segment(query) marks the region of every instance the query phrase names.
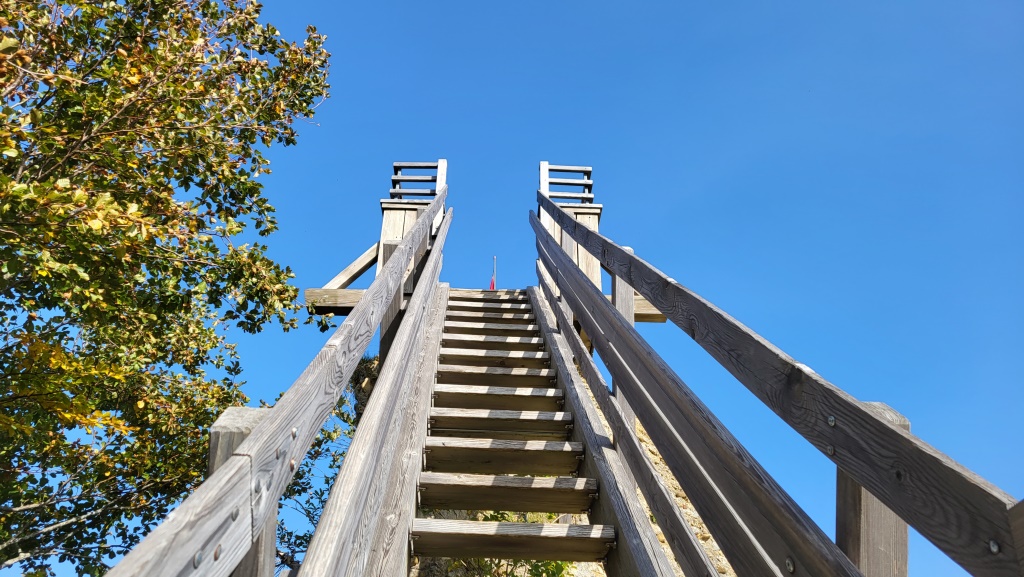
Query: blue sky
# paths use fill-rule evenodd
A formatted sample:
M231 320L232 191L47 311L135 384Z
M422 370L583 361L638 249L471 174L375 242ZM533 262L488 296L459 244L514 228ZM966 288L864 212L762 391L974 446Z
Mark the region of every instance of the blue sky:
M486 288L494 254L501 288L533 285L535 251L526 213L535 206L538 161L593 165L596 200L606 206L601 229L861 400L884 401L909 417L914 433L1018 498L1024 496L1021 348L1024 344L1024 6L1016 2L679 2L643 5L617 2L480 2L340 3L268 0L264 17L293 39L310 23L329 36L333 92L293 148L270 150L274 174L264 181L282 230L268 239L273 257L295 269L299 288L320 286L379 237L380 209L393 160L449 159L450 204L456 209L441 279L455 286ZM643 325L641 332L830 536L834 531L834 468L673 325ZM310 328L240 338L250 397L272 399L298 375L327 337ZM910 575L961 575L959 568L916 535L911 542Z

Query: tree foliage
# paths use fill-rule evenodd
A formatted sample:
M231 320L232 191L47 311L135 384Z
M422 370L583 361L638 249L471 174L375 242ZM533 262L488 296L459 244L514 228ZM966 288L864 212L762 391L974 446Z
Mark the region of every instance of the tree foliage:
M309 117L328 91L325 39L310 26L302 43L285 41L274 27L259 22L260 4L243 0L126 0L108 1L0 0L0 372L6 386L0 389L0 566L18 565L27 573L46 574L57 560L73 563L80 574L102 574L106 560L124 552L203 476L206 453L205 431L224 407L246 401L239 388L240 360L225 332L229 326L253 333L272 323L291 329L297 322L292 272L268 258L265 246L251 241L276 230L275 218L257 177L270 171L263 152L272 144L295 144L295 121Z

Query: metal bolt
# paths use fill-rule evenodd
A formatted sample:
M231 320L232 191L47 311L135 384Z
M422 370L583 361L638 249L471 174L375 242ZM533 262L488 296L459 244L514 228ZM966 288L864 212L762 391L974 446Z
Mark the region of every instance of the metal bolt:
M297 427L293 427L291 431L291 435L293 439L297 439L298 429Z
M831 427L835 427L836 423L836 419L835 416L830 415L827 419L828 425Z
M193 566L194 568L198 568L202 562L203 558L202 551L199 551L194 555L193 560Z
M215 561L219 560L222 550L222 545L218 544L214 552L214 559Z
M262 490L262 486L260 478L255 481L255 485L254 489L255 493L259 494Z
M992 539L988 542L989 549L992 554L998 554L1001 549L999 544L996 540Z
M826 452L829 456L833 456L835 452L835 448L831 445L827 445L826 448Z
M789 573L795 573L795 568L796 570L795 564L792 558L791 557L787 557L785 561L786 568Z
M289 465L289 467L291 471L295 471L296 467L296 463L295 459L291 459Z
M234 508L231 514L231 520L233 521L237 520L238 517L240 513L240 511L238 507Z
M275 451L275 459L280 459L282 452L281 448L277 448Z

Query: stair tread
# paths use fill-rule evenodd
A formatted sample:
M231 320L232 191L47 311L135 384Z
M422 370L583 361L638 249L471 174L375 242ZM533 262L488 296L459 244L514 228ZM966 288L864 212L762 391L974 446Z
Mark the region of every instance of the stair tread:
M532 336L539 335L540 328L538 324L494 323L484 322L478 322L456 321L446 319L444 323L444 331L450 333L476 334L489 335L514 336Z
M615 542L615 527L608 525L576 525L568 524L493 522L422 518L414 520L412 534L415 555L460 558L494 558L573 561L597 561L603 559Z
M504 475L489 475L422 472L419 479L420 507L428 509L481 510L506 510L511 507L520 512L583 513L589 509L598 491L598 481L592 478L558 477L528 477Z
M434 404L438 407L450 407L525 410L556 410L561 407L563 399L562 391L553 387L517 387L485 385L437 383L434 388Z
M527 367L546 368L550 361L550 354L543 350L524 351L515 351L491 349L478 349L442 347L439 357L442 364L453 364L466 365L529 368Z
M470 322L478 320L487 322L502 321L508 323L516 322L529 323L535 320L535 315L532 313L507 313L448 310L446 313L446 319L461 319Z
M482 474L553 475L570 475L578 468L579 458L583 453L583 444L578 442L547 440L513 440L478 438L444 437L427 436L424 444L426 469L439 472L475 473Z
M525 336L481 335L470 335L444 332L442 336L442 346L453 348L475 348L493 350L542 350L545 344L543 338L539 337Z
M548 368L512 367L478 366L439 364L437 368L437 381L453 384L463 384L529 386L552 386L558 371Z
M488 312L505 311L532 311L532 305L528 302L519 302L515 301L511 302L473 301L455 301L449 300L447 306L448 310L475 311L484 311Z

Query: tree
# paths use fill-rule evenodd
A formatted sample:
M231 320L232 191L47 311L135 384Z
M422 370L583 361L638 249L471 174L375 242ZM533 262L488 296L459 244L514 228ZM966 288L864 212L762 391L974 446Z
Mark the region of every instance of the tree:
M224 407L247 401L239 388L240 360L226 333L228 326L255 333L271 323L290 329L297 324L292 272L267 258L265 246L252 241L275 230L277 223L257 177L269 172L266 147L296 143L295 120L309 118L328 91L325 38L310 27L302 44L284 41L274 27L258 22L260 4L244 0L120 0L114 1L0 0L0 311L0 468L0 567L16 565L29 574L47 574L58 560L73 563L80 574L100 574L107 560L125 552L204 476L207 429Z

